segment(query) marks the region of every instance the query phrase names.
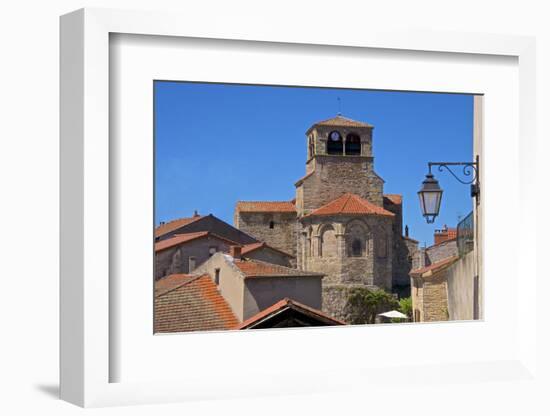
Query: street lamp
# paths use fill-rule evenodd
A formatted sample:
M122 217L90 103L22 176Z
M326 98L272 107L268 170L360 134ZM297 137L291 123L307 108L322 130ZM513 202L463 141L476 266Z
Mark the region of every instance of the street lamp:
M422 214L426 219L427 223L433 223L439 212L443 190L438 186L440 185L431 172L426 175L426 179L422 183L422 187L418 192L422 213Z
M461 183L471 185L471 196L476 198L476 203L479 203L480 186L479 185L479 156L476 156L476 162L428 162L429 171L425 179L422 183L422 187L418 192L422 214L426 219L427 223L433 223L439 214L443 190L441 189L437 180L432 173L432 166L438 166L438 170L442 172L444 168L448 171ZM466 177L472 176L471 180L462 180L451 170L449 166L463 166L463 175Z

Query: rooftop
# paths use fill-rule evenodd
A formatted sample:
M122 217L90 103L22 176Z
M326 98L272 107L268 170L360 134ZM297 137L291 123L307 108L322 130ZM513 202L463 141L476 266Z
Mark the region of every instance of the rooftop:
M184 226L203 218L203 216L199 215L194 215L193 217L189 217L181 218L164 223L161 223L155 230L155 237L161 236L176 230Z
M290 254L271 246L264 242L258 242L256 243L248 244L243 246L241 252L242 255L249 253L262 248L266 248L277 252L285 256L293 258L294 256Z
M246 320L242 323L237 325L235 329L249 329L260 326L265 323L276 315L281 313L289 309L291 309L317 321L322 325L346 325L346 323L337 319L327 315L321 311L287 298L282 299L282 300L267 308Z
M373 126L365 122L354 120L340 115L336 115L338 116L334 117L314 123L310 129L308 129L307 133L312 129L317 126L328 126L343 127L372 128Z
M246 259L238 260L234 258L234 264L243 274L245 278L277 277L317 277L322 278L325 274L305 271L256 260Z
M402 203L402 195L398 194L385 194L382 196L390 202L396 205L401 205Z
M348 215L375 215L393 217L393 213L366 200L357 195L349 193L346 193L336 199L306 215L306 217L311 216L319 216L343 214Z
M452 256L426 266L418 269L412 270L409 273L411 277L421 277L423 278L430 277L446 269L456 262L460 258L457 256Z
M294 203L291 201L238 201L236 207L236 211L241 212L284 212L295 213L296 209Z
M155 287L156 292L154 306L155 310L154 319L154 332L177 332L213 330L225 330L234 328L239 322L228 304L218 291L217 287L208 274L198 276L182 275L171 275L156 282Z
M225 238L213 233L206 231L200 231L191 233L177 234L165 240L160 241L155 243L155 252L157 252L192 241L198 239L206 237L210 237L225 241L226 242L231 245L239 245L239 243L233 241Z

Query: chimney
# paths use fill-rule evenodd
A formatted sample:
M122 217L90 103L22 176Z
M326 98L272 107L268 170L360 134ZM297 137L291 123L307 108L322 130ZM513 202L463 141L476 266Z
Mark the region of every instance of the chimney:
M436 245L448 240L449 238L448 228L446 224L445 224L442 229L438 230L438 229L435 230L434 235L434 244L436 244Z
M194 210L193 218L194 217L198 217L201 215L198 214L198 210Z
M241 251L242 247L233 245L234 246L230 246L230 256L237 260L241 260Z

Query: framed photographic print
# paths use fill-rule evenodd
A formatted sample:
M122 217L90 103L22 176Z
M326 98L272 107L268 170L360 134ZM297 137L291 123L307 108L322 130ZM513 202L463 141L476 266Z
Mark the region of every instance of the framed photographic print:
M83 407L276 394L389 389L395 379L406 380L398 389L433 383L528 380L533 378L536 324L527 316L534 303L535 274L531 248L535 217L522 215L528 206L526 167L534 164L533 154L523 149L535 139L530 120L534 113L534 40L527 38L493 35L383 31L374 27L329 33L292 27L282 32L274 25L244 27L237 35L229 23L205 27L186 15L87 9L61 17L61 168L62 204L61 396ZM511 238L519 242L515 251L505 249ZM507 262L498 261L506 251Z

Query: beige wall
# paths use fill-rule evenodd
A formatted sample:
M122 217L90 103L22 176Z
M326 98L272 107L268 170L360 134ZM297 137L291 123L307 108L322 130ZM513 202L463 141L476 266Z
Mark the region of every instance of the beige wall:
M474 283L474 279L476 267L476 256L474 250L460 259L447 270L447 284L448 300L449 320L470 320L474 319Z
M205 263L196 269L196 274L204 273L208 273L215 281L216 269L220 269L219 278L219 283L218 288L220 293L225 299L230 306L236 317L243 322L244 310L244 280L241 273L233 263L228 258L228 254L217 253Z

